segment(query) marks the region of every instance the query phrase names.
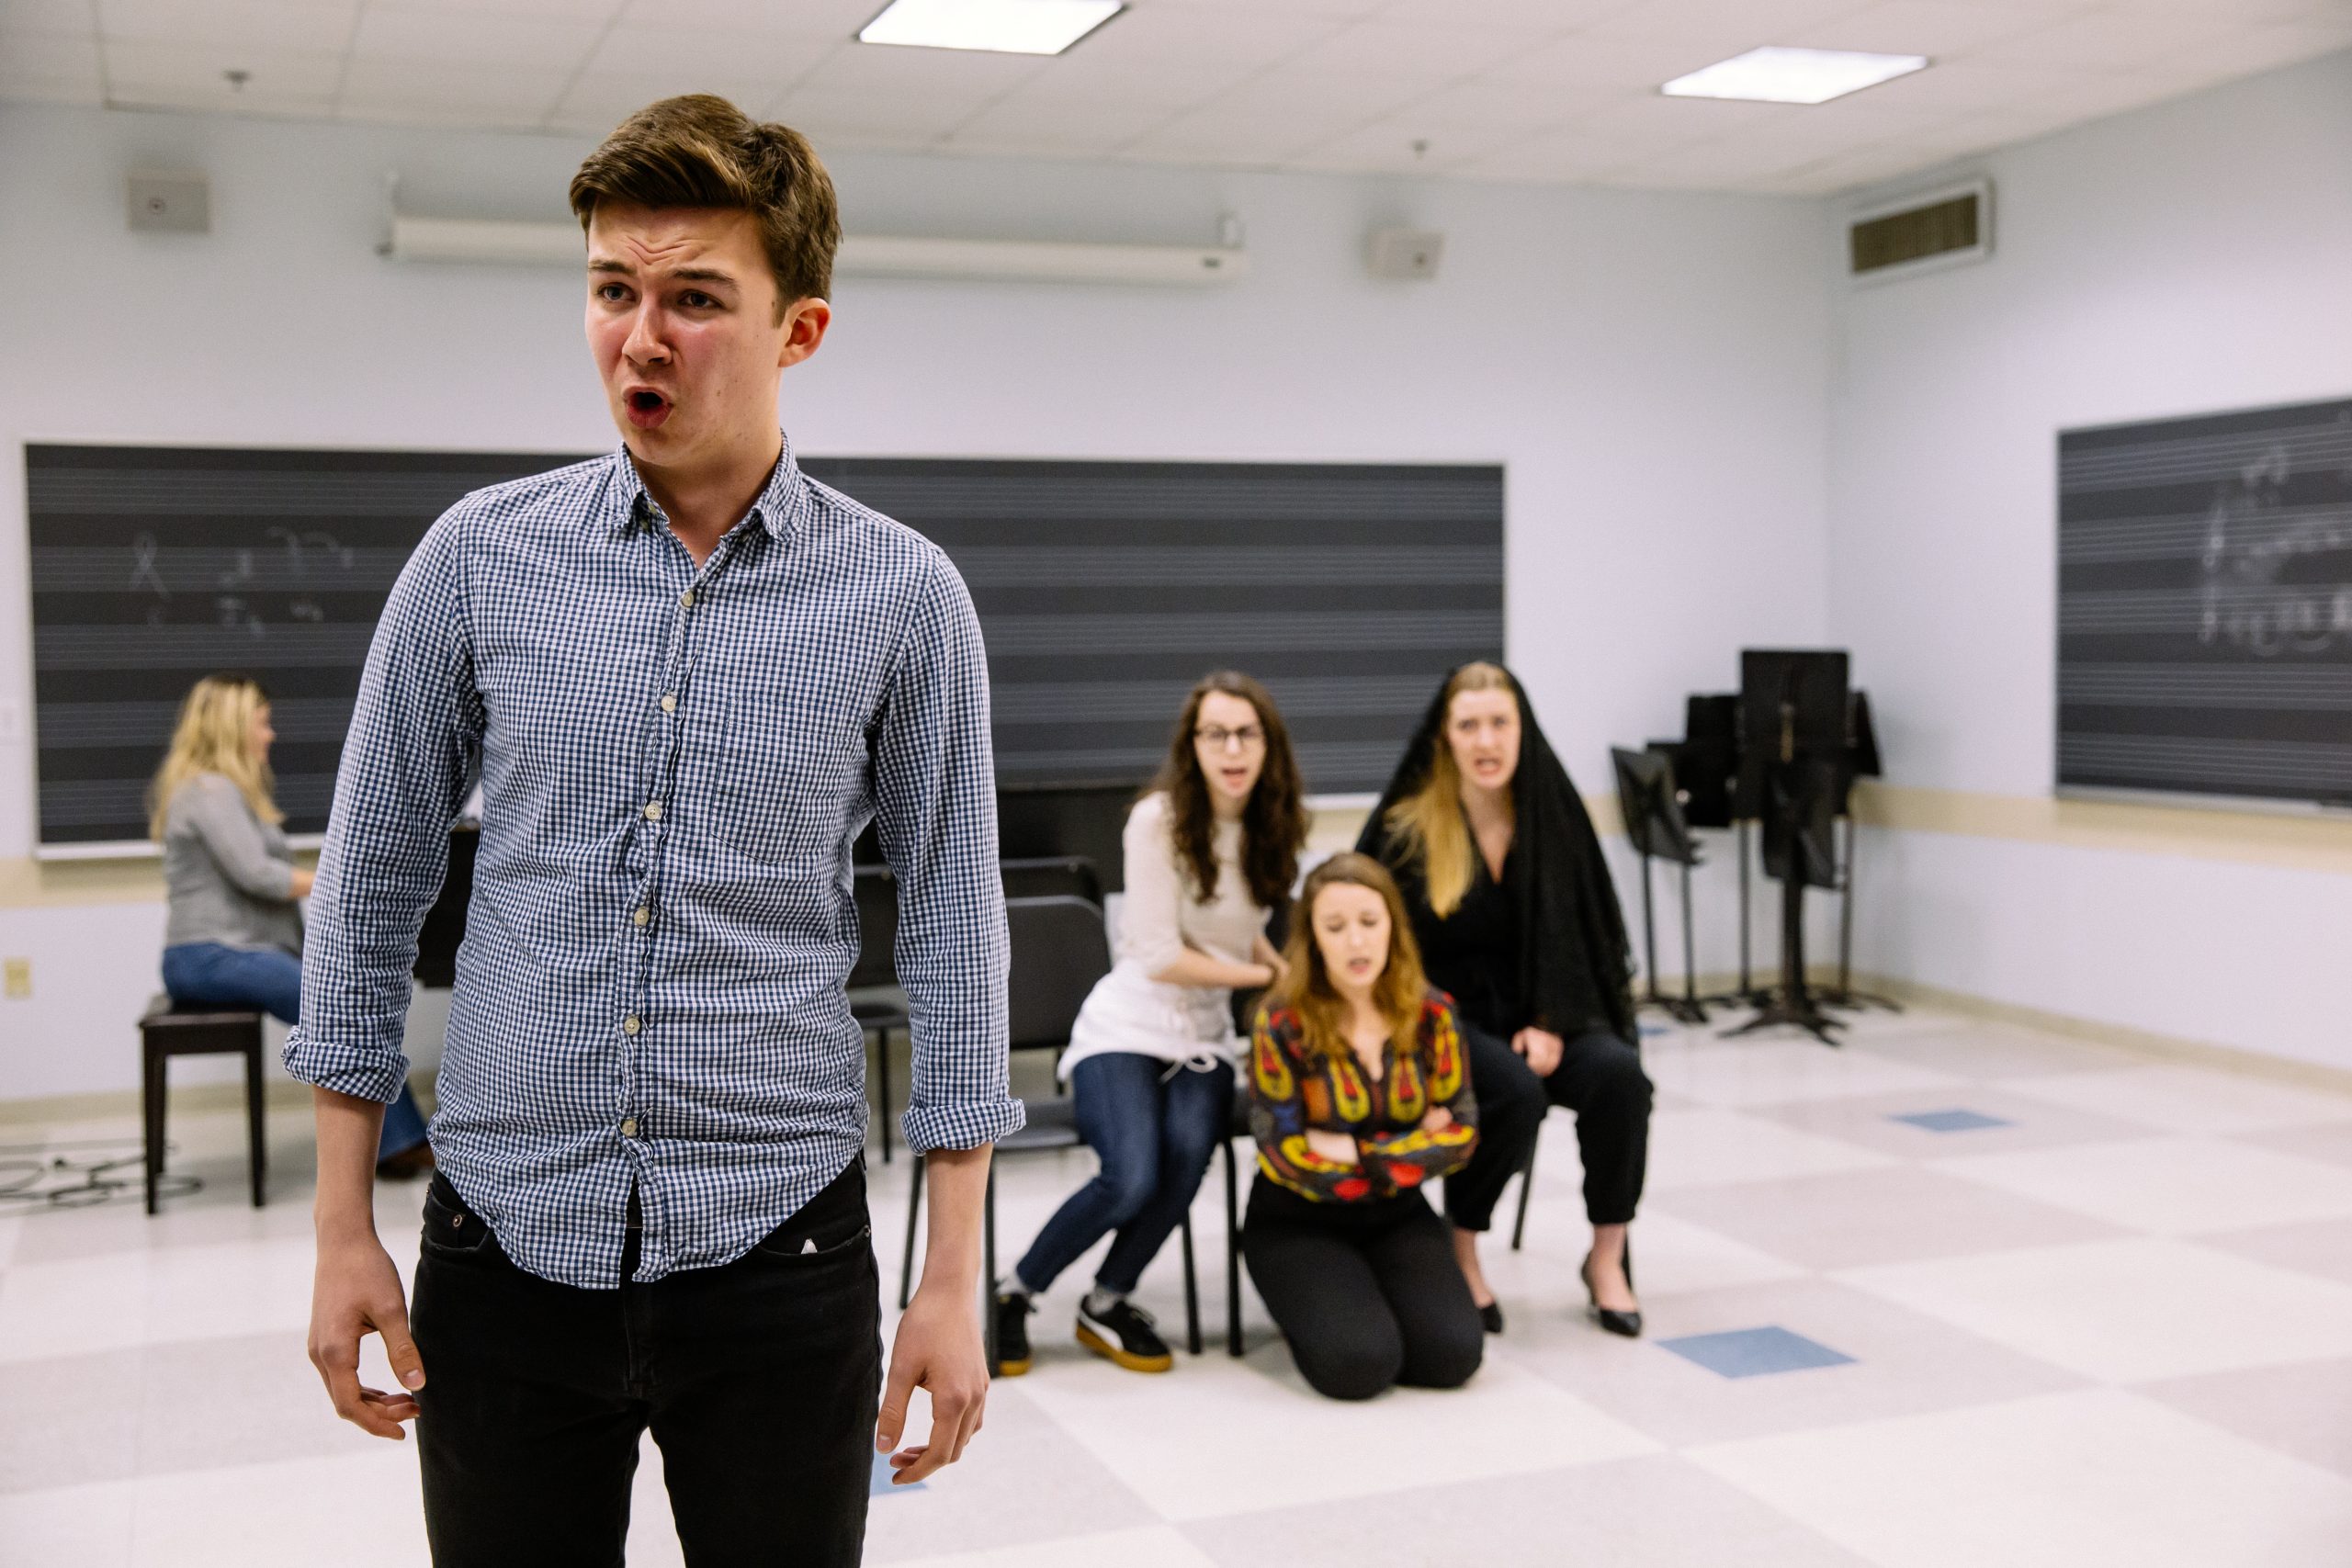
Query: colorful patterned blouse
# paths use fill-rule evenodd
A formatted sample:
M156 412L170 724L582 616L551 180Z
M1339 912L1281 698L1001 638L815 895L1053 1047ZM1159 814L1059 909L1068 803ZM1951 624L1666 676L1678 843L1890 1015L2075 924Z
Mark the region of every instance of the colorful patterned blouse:
M1352 1051L1338 1057L1306 1048L1299 1018L1288 1008L1261 1009L1255 1022L1250 1071L1250 1122L1264 1176L1314 1201L1350 1202L1389 1197L1456 1169L1468 1159L1476 1141L1476 1107L1451 998L1432 990L1425 998L1414 1046L1400 1055L1394 1040L1385 1047L1381 1078L1370 1082ZM1355 1137L1361 1162L1351 1166L1328 1159L1308 1146L1308 1130L1341 1133ZM1453 1123L1433 1133L1419 1126L1431 1107L1448 1110Z

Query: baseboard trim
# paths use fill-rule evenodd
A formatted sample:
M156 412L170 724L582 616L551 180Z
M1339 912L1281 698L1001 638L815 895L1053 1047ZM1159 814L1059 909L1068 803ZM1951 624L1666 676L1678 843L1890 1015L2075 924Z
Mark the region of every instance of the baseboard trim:
M2018 1004L1895 976L1856 972L1850 981L1856 990L1989 1022L2001 1023L2120 1049L2157 1061L2197 1066L2284 1084L2352 1094L2352 1068L2344 1068ZM1731 992L1738 983L1736 975L1701 973L1697 985L1702 996ZM1834 966L1809 968L1809 984L1823 990L1837 984ZM1671 996L1679 993L1679 976L1660 976L1660 985ZM1771 975L1754 976L1758 984L1770 983Z
M140 1093L134 1089L0 1100L0 1125L71 1122L128 1117L135 1122L141 1115ZM206 1112L243 1109L246 1095L242 1080L174 1086L168 1091L169 1112ZM305 1111L311 1102L311 1085L281 1079L264 1081L266 1108Z

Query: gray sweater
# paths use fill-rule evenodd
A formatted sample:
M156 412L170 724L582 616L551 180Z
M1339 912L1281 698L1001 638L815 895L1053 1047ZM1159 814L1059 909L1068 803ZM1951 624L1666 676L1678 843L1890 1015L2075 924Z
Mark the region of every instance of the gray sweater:
M164 845L164 868L169 898L165 946L210 942L245 950L277 950L299 955L303 940L300 905L290 897L293 868L285 834L276 826L260 820L232 780L207 773L182 784L168 803Z

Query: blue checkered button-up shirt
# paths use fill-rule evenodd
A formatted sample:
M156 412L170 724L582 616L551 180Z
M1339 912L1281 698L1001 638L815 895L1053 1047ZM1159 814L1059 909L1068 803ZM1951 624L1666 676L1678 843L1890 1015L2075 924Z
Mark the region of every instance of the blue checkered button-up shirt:
M897 969L910 998L915 1065L904 1130L910 1148L975 1147L1021 1125L1007 1087L1004 934L984 650L970 598L943 551L913 532L802 475L788 446L752 510L697 570L623 453L470 494L435 523L398 580L374 637L345 752L311 908L301 1017L284 1055L298 1079L389 1102L407 1072L401 1043L418 929L445 876L447 833L480 749L482 832L431 1130L440 1167L521 1268L576 1287L616 1287L629 1190L642 1204L640 1280L734 1260L847 1168L865 1138L865 1044L843 992L859 945L849 846L870 818L899 883Z

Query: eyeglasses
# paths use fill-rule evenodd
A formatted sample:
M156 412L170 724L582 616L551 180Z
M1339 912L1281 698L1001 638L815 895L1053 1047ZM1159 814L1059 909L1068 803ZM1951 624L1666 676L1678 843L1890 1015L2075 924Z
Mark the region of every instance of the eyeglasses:
M1236 745L1245 750L1254 749L1263 744L1266 734L1261 727L1254 725L1233 728L1211 725L1197 728L1194 733L1197 739L1213 750L1224 750Z

